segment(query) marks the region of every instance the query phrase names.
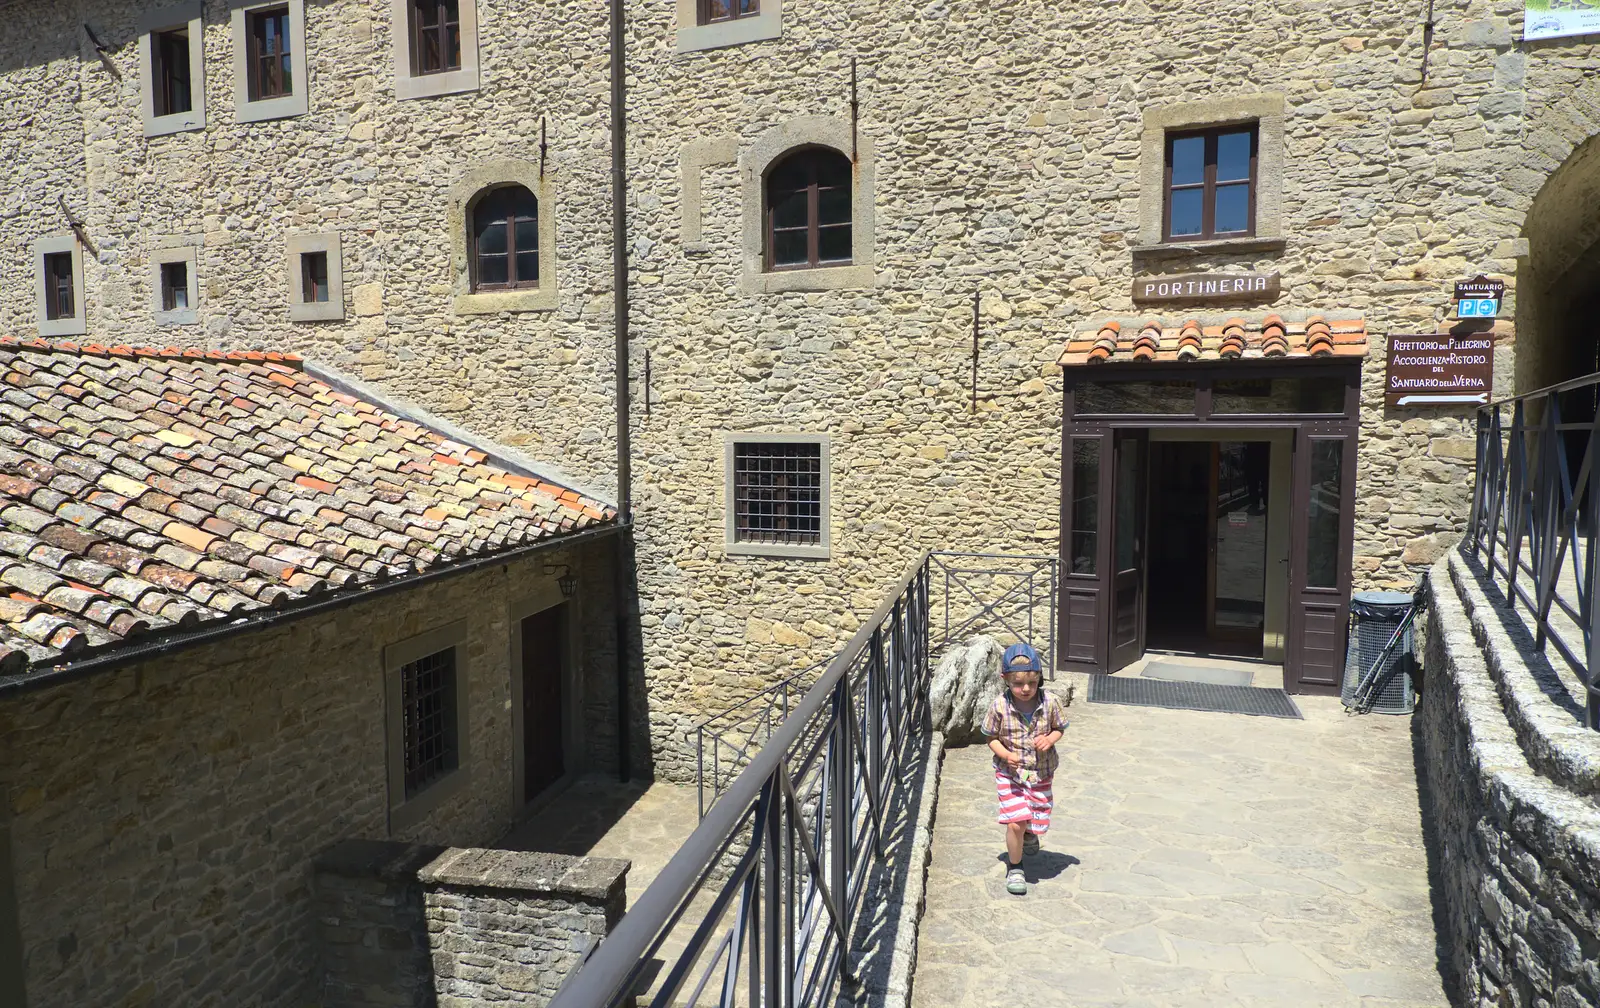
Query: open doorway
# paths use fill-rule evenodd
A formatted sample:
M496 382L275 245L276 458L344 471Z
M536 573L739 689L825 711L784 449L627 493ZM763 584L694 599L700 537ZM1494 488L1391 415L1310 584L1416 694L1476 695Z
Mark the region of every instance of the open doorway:
M1267 440L1152 442L1151 459L1148 647L1152 649L1258 658L1264 656L1266 618L1271 445Z

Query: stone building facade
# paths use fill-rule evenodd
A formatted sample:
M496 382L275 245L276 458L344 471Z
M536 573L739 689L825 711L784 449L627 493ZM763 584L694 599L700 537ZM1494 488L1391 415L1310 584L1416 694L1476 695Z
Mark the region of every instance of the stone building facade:
M1521 6L1505 0L1437 4L1427 27L1406 7L1313 3L1175 11L1135 0L1115 8L941 0L914 8L772 0L747 24L700 26L689 0L627 3L629 236L637 566L655 760L670 777L692 773L691 728L704 713L828 655L922 548L1058 552L1062 538L1063 345L1111 320L1185 321L1361 319L1370 345L1360 377L1359 450L1348 562L1354 588L1407 585L1458 536L1467 511L1471 407L1389 408L1381 394L1388 333L1430 333L1452 326L1450 284L1481 274L1507 281L1506 305L1494 330L1498 393L1589 369L1563 350L1587 281L1571 272L1597 234L1587 170L1600 117L1592 42L1520 43ZM83 326L91 340L239 346L271 341L329 360L487 435L561 462L596 484L614 481L605 12L592 6L477 0L470 9L474 68L430 96L407 73L403 5L377 0L300 4L306 111L254 122L239 108L233 2L197 5L206 108L198 128L146 137L139 50L153 4L119 0L6 7L15 29L0 46L0 103L12 128L0 140L8 180L0 210L0 326L20 333L37 324L36 241L83 233ZM825 556L750 555L728 545L727 444L747 434L822 438L828 482ZM1172 130L1254 122L1261 143L1252 241L1162 241L1162 147ZM763 176L790 150L825 146L852 158L850 266L769 272L762 261ZM463 244L473 194L516 180L541 200L540 288L511 295L473 295ZM1279 273L1282 293L1266 304L1149 308L1130 299L1135 277L1221 271ZM296 322L290 310L294 241L337 233L342 316ZM170 248L194 249L194 322L163 325L151 305L153 265Z

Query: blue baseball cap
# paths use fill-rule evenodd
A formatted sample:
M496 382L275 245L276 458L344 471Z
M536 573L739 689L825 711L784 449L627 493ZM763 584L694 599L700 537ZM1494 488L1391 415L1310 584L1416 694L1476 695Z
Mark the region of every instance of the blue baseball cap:
M1004 652L1002 662L1002 673L1025 671L1042 672L1041 665L1039 657L1035 649L1029 644L1022 642L1017 642L1007 647Z

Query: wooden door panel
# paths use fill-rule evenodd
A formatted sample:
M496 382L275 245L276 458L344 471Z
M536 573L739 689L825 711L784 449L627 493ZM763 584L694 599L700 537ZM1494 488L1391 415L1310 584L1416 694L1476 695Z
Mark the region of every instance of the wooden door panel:
M1301 602L1302 621L1300 666L1298 680L1303 685L1338 686L1342 670L1346 630L1346 604L1336 599L1328 603Z
M1100 593L1097 587L1080 588L1069 582L1064 588L1063 602L1065 629L1063 636L1065 643L1064 661L1093 664L1097 662L1097 638L1099 599Z
M531 801L565 773L564 693L563 688L565 656L566 605L562 603L521 620L522 732L524 801Z
M1148 430L1118 431L1114 436L1112 544L1111 557L1112 584L1109 598L1110 671L1115 671L1137 660L1144 654L1146 550L1147 544Z

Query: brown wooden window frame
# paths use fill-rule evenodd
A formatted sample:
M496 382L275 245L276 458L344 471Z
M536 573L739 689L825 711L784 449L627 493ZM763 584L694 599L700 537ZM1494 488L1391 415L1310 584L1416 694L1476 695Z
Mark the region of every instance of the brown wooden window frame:
M413 76L422 76L462 70L463 39L461 30L460 0L408 0L407 7L410 22L412 69ZM431 34L436 47L434 51L441 54L438 65L428 65L427 56L429 52L427 41ZM435 24L424 25L424 17L430 10L435 16Z
M697 20L698 25L719 24L759 16L761 0L696 0ZM727 13L718 13L718 3L726 8ZM779 0L766 0L771 4ZM746 5L748 9L742 10Z
M193 82L191 76L190 47L193 43L186 27L152 32L150 39L150 54L152 62L153 113L156 117L188 113L194 110ZM178 41L182 41L181 52L173 52ZM181 102L179 90L181 85Z
M514 183L494 186L479 192L469 206L466 218L470 290L475 293L481 292L536 289L540 287L540 267L539 202L537 193L523 185ZM507 262L507 281L502 283L487 283L481 280L479 244L482 228L504 222L506 230L506 252L492 254L495 258L503 254ZM533 209L532 217L513 214L480 224L479 216L484 203L497 195L516 188L527 194ZM516 243L517 223L528 222L533 225L534 243L532 249L520 249ZM534 275L531 279L520 279L517 269L519 254L533 253Z
M290 7L286 4L281 6L251 10L245 13L245 33L248 50L247 55L248 90L250 101L262 101L288 97L294 93L291 14ZM266 23L271 19L279 22L280 51L270 54L262 53Z
M764 269L770 272L850 266L854 264L855 209L854 204L854 167L847 156L831 147L820 145L809 145L786 152L767 169L762 186ZM807 258L806 262L778 263L775 256L777 231L798 231L798 227L776 228L773 213L775 195L772 185L772 177L794 161L809 158L810 184L803 190L807 195L807 222L805 226L807 241ZM848 205L849 213L847 221L824 224L819 220L820 193L825 188L817 180L817 165L823 157L840 159L849 167ZM841 227L849 228L851 254L842 259L821 259L820 242L822 227Z
M328 303L331 296L329 253L325 250L304 251L300 255L301 277L301 296L303 304Z
M46 319L50 321L76 318L77 300L73 263L73 254L69 251L45 253L43 257L43 270L44 274Z
M1173 242L1218 240L1255 237L1257 224L1258 168L1260 153L1260 123L1250 122L1194 129L1170 131L1166 135L1164 149L1162 233L1164 241ZM1224 135L1247 132L1251 137L1248 181L1226 180L1219 184L1216 178L1218 138ZM1246 230L1220 232L1215 229L1215 212L1218 187L1247 186L1248 223ZM1202 182L1173 185L1173 155L1176 142L1197 137L1204 138L1204 172ZM1198 233L1174 234L1172 225L1173 193L1179 191L1202 191L1202 230Z

